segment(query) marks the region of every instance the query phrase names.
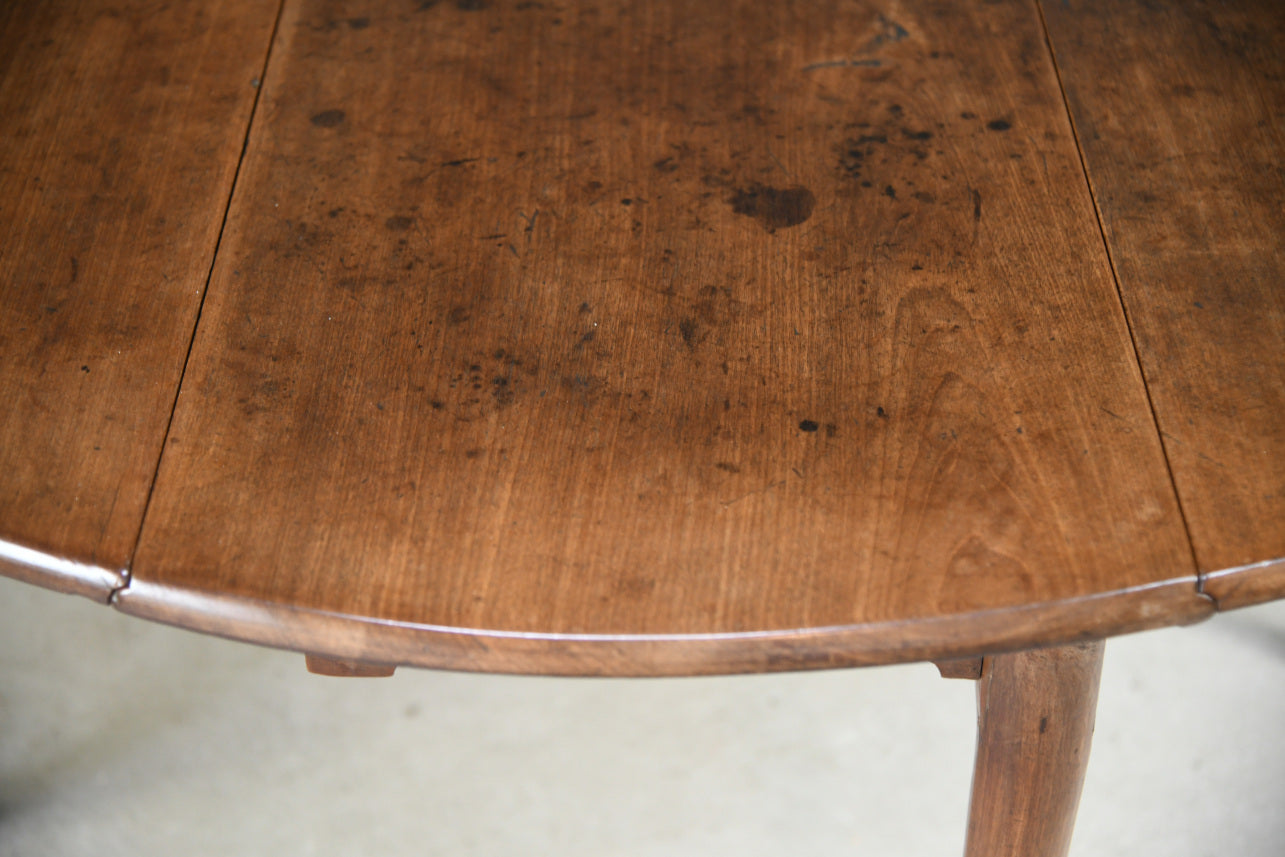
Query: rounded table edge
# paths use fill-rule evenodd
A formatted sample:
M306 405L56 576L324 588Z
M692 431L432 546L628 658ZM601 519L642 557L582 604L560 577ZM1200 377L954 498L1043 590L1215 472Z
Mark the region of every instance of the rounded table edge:
M974 656L1093 640L1159 627L1195 623L1216 613L1215 602L1198 591L1192 575L1132 588L1084 597L935 617L823 627L708 634L547 634L436 626L391 621L180 588L136 580L114 594L113 604L128 615L244 642L364 663L463 671L538 675L644 677L737 674L870 666Z

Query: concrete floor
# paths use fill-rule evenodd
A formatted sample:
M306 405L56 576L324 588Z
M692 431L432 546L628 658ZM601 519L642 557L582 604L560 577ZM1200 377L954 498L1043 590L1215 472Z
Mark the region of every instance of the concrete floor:
M587 680L501 677L402 670L392 679L328 679L307 675L300 656L200 636L135 620L94 604L0 579L0 855L69 855L447 855L451 857L837 854L942 857L961 853L975 730L973 683L941 680L931 666L707 679ZM1095 744L1072 853L1081 857L1282 857L1285 837L1285 604L1223 615L1199 626L1134 635L1108 644Z

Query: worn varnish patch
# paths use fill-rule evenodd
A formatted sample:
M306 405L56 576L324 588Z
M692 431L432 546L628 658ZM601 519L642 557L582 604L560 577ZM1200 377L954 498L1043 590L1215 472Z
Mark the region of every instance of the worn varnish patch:
M207 592L383 620L535 634L692 634L924 621L1022 605L1062 604L1190 574L1190 560L1055 79L1034 9L1015 5L802 3L436 4L388 7L318 0L289 5L172 431L135 573L151 592ZM787 663L826 663L819 647ZM625 643L609 670L628 669Z

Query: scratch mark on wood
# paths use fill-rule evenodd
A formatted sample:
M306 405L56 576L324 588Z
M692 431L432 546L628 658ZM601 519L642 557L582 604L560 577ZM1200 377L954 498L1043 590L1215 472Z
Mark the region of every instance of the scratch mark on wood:
M724 508L729 507L751 496L766 493L783 484L785 480L776 480L761 488L748 491L732 499L724 501L721 504Z
M877 20L880 30L871 41L868 46L868 50L874 50L884 45L899 42L907 38L909 34L905 28L880 13Z
M767 147L767 152L772 160L782 171L786 176L792 180L792 176L789 171L775 154L769 144Z
M853 68L877 68L882 66L882 59L841 59L822 61L809 64L801 69L805 72L828 68L846 67Z

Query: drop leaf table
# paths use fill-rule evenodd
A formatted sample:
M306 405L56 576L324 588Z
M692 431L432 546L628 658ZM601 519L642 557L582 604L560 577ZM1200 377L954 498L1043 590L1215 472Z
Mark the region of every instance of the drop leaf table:
M0 572L103 602L131 615L304 653L315 673L385 675L399 665L513 673L634 676L759 672L935 660L945 675L978 679L980 730L967 849L972 857L1065 854L1086 767L1104 639L1285 596L1285 12L1275 0L1149 4L1110 0L236 0L196 3L19 0L0 8L0 477Z

